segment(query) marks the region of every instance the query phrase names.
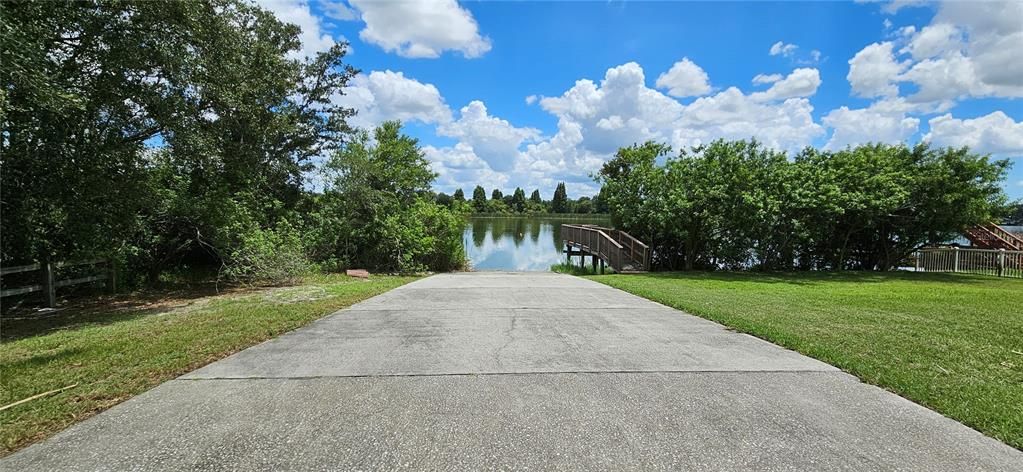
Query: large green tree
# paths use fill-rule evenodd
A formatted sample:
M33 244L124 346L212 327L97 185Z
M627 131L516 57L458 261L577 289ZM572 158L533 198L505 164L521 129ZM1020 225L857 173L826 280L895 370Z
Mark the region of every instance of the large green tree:
M402 134L400 122L385 122L374 130L372 141L366 132L357 133L354 140L333 155L326 165L325 178L327 185L322 206L316 217L319 224L311 236L314 258L342 267L358 266L379 270L410 272L429 270L445 271L460 267L464 261L461 238L464 223L457 214L425 197L435 177L416 139Z
M2 257L5 262L117 255L155 274L187 253L199 253L216 260L247 231L270 227L294 212L303 200L303 181L312 159L342 145L349 130L345 120L355 111L335 105L332 97L342 92L355 70L343 64L344 43L305 61L295 58L301 46L298 27L280 22L275 16L248 3L229 0L184 0L173 2L7 2L0 23L2 30L3 133L2 148Z

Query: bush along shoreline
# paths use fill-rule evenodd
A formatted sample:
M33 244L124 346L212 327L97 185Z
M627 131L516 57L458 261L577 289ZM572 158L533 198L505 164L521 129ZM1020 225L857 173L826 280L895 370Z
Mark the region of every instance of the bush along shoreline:
M596 178L603 186L601 198L609 208L615 226L650 244L654 252L653 264L656 269L771 270L894 270L918 247L951 240L966 228L998 219L1009 209L1002 187L1010 161L997 160L962 149L880 144L870 144L834 151L807 148L791 157L754 141L717 141L672 155L669 146L652 142L620 149L614 158L605 163Z

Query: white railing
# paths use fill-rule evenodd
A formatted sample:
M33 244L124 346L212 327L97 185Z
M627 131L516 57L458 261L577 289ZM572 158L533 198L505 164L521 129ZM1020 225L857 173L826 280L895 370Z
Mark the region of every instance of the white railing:
M950 272L980 274L1005 277L1023 278L1023 251L981 249L953 248L935 248L921 249L914 254L914 267L916 271L927 272Z

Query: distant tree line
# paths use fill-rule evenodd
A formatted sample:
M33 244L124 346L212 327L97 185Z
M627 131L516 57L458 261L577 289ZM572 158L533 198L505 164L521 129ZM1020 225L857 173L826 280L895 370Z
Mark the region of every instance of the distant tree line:
M718 141L670 156L670 147L653 142L622 148L598 173L603 195L615 225L652 244L655 266L662 269L859 270L888 270L898 268L913 251L925 245L948 241L972 225L998 220L1008 212L1001 186L1010 163L1006 160L993 160L965 149L934 149L923 143L912 147L903 145L869 144L837 151L808 148L790 158L755 141Z
M543 200L539 189L534 189L528 198L522 188L517 187L511 195L504 195L501 189L493 188L488 198L486 189L478 184L474 189L471 200L467 200L461 188L456 189L452 195L441 193L436 194L435 201L444 206L464 212L483 214L547 214L551 213L564 214L574 213L579 214L606 214L608 209L599 195L593 197L583 196L575 200L569 200L564 181L557 185L551 200Z
M1006 225L1023 226L1023 201L1017 201L1009 206L1003 219L1002 218L1002 223Z

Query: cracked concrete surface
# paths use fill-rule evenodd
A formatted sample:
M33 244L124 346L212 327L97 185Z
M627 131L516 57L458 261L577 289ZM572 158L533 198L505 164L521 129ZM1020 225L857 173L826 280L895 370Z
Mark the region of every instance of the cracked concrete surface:
M506 469L863 470L1023 470L1023 453L884 390L866 385L828 365L721 326L584 279L544 273L439 274L401 287L173 380L1 461L2 470Z

